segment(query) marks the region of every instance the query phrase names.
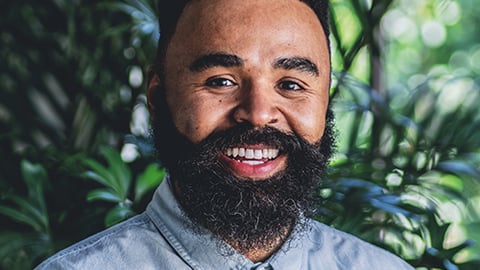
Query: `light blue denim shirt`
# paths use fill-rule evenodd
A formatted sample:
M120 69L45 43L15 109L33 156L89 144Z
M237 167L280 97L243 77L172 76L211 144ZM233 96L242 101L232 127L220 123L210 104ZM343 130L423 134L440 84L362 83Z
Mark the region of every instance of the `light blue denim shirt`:
M169 181L164 181L159 187L145 212L117 225L103 231L57 253L35 268L37 270L70 269L102 270L139 269L172 269L176 270L187 269L205 270L220 269L235 269L239 270L256 269L295 270L320 269L333 270L337 269L396 270L414 269L402 260L394 255L348 234L324 225L313 220L309 220L309 230L287 241L280 250L271 256L266 262L254 263L228 246L208 231L193 232L189 221L182 212L172 193Z

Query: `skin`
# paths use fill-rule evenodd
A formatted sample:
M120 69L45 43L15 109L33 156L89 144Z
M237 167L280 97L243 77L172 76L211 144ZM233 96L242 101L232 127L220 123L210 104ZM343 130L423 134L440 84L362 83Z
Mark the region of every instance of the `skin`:
M327 43L321 24L312 10L303 2L292 0L213 0L209 1L193 0L185 8L178 22L176 30L166 51L165 68L165 84L167 103L177 129L191 141L197 143L215 131L224 130L243 122L248 122L255 127L271 126L285 132L294 132L311 143L316 143L322 138L329 99L328 92L330 84L330 62ZM267 161L261 165L251 165L238 162L228 157L223 153L219 153L219 158L232 173L250 180L261 180L285 169L289 153L284 153L272 160ZM245 255L254 261L267 257L279 247L275 247L269 250L259 251ZM149 98L156 96L157 86L160 82L158 77L154 76L149 85ZM268 142L264 144L240 146L255 149L267 148Z

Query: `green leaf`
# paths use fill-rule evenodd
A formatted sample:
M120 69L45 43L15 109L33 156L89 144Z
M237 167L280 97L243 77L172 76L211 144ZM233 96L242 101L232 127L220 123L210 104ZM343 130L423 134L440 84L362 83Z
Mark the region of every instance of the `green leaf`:
M45 169L42 165L38 164L34 164L26 160L21 160L21 170L23 179L27 186L29 194L29 198L31 198L40 208L42 212L46 212L46 208L44 199L43 186L47 181L48 177L47 178L47 173Z
M441 162L436 166L443 171L453 173L459 175L460 175L464 174L469 175L478 179L480 178L480 171L469 163L462 161L455 160L451 160L449 161L445 161Z
M116 8L126 13L131 15L134 20L135 24L133 28L139 31L143 34L149 34L153 42L157 41L159 36L158 34L159 32L156 13L153 8L149 5L147 1L141 0L126 0L125 3L115 3L111 5Z
M112 149L107 147L102 147L101 150L102 155L105 157L109 165L109 170L112 174L118 188L118 192L125 198L127 197L127 193L130 185L131 179L131 172L129 168L126 164L121 158L120 154Z
M18 210L13 208L4 206L0 206L0 214L2 214L9 217L14 220L18 222L26 224L32 227L36 231L42 231L42 224L39 224L37 220L29 215Z
M128 207L123 205L119 205L109 211L106 216L104 222L105 222L105 226L109 227L122 221L134 215L135 213Z
M86 166L90 168L93 173L86 172L85 176L102 184L108 187L112 188L117 189L116 182L114 177L110 171L104 166L98 162L92 159L84 159L83 162Z
M441 253L443 257L443 258L447 258L451 260L455 259L454 258L458 253L466 248L470 247L474 245L474 242L471 240L467 240L462 243L454 247L447 249L442 250Z
M21 163L21 169L23 178L28 187L34 191L40 191L42 186L37 183L43 183L47 178L47 173L43 166L29 162L28 160L22 160Z
M82 174L83 176L84 177L95 181L107 187L113 188L111 184L108 179L105 178L101 175L93 171L87 171Z
M114 202L118 203L123 201L123 198L119 196L113 190L109 189L95 189L97 190L90 191L87 195L87 201L93 201L98 200L105 201Z
M460 192L464 189L463 180L459 177L455 175L449 174L445 174L440 177L440 184L445 187L451 189L455 191Z
M126 198L126 193L124 185L120 183L116 175L111 172L112 168L107 168L98 162L92 159L84 159L84 163L92 169L91 171L87 171L83 174L85 178L89 178L113 190L121 197Z
M11 267L4 269L31 269L34 267L33 263L39 259L51 255L54 251L52 247L51 239L46 235L42 233L29 233L21 232L5 231L0 233L0 264L6 261L10 261L7 265Z
M166 169L164 168L160 169L158 163L153 163L148 165L144 172L139 175L136 180L135 191L135 197L134 197L136 201L140 200L143 195L147 192L156 187L161 183L164 178L166 174Z
M400 199L398 196L381 196L377 198L372 198L369 200L370 204L376 208L380 209L384 211L389 212L393 214L400 214L408 217L412 217L413 213L398 206ZM396 200L392 201L390 198L394 198Z
M47 234L49 226L48 213L43 211L39 208L41 207L37 205L37 203L21 197L20 196L16 196L12 195L14 196L9 196L9 199L19 206L20 208L19 210L29 216L33 218L37 221L38 226L42 228L41 231Z

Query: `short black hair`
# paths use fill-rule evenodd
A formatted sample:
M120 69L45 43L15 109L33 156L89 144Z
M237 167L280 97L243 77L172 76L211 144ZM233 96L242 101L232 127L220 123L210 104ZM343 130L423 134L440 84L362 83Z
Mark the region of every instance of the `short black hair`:
M156 63L158 69L162 69L164 57L168 44L175 31L178 20L185 6L191 0L160 0L158 6L160 37L158 43ZM329 0L298 0L307 4L314 12L321 23L327 42L327 47L329 47L329 33L330 35L329 26Z

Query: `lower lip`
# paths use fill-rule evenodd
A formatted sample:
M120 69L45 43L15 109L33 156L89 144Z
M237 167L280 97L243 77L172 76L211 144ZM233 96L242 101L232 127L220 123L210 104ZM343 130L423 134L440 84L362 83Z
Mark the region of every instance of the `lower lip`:
M224 163L232 172L234 174L239 177L246 178L254 180L260 180L265 179L272 176L285 168L286 160L287 159L286 155L280 155L276 158L272 160L269 160L263 163L254 165L246 163L233 159L221 154L221 158Z

